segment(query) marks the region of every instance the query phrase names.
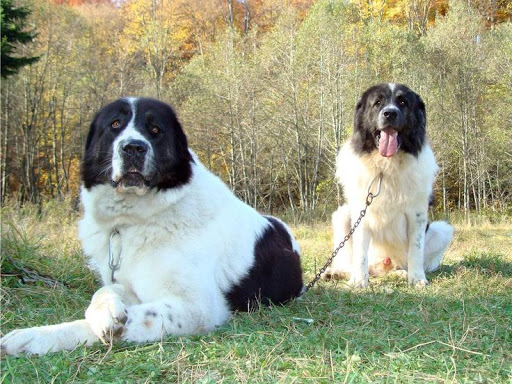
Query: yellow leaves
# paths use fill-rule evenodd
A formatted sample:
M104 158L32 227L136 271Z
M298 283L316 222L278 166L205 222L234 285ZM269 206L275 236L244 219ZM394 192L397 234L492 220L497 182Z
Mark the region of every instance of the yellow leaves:
M123 4L120 10L122 17L123 30L120 36L120 43L128 53L132 54L140 51L144 52L148 62L155 59L154 54L160 55L160 60L164 60L171 56L185 56L183 52L189 50L188 40L190 39L190 30L187 24L182 22L179 9L180 3L168 0L133 0Z
M386 9L387 0L351 0L351 3L355 4L358 8L360 13L361 18L365 20L371 18L382 18Z
M432 25L436 15L444 15L448 8L448 4L449 0L351 0L351 3L357 5L361 19L365 21L372 19L386 20L401 25L408 25L411 30L416 30L424 33L427 27Z

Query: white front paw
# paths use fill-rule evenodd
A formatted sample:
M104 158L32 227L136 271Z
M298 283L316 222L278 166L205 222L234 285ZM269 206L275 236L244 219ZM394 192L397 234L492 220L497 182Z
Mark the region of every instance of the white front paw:
M95 295L85 313L85 317L96 336L98 336L104 343L108 343L114 340L114 338L121 336L124 330L124 326L127 320L127 312L124 304L118 296L114 295Z
M1 352L1 356L9 355L16 356L23 353L30 354L37 354L42 355L51 352L59 350L59 341L52 332L45 332L45 327L34 327L32 328L18 329L10 332L5 336L0 339Z
M354 276L354 275L349 279L348 284L351 288L356 289L360 288L363 289L368 287L369 285L369 278L364 276Z
M409 272L408 275L408 282L410 286L412 286L422 288L428 285L429 284L427 279L426 278L424 273L413 273Z

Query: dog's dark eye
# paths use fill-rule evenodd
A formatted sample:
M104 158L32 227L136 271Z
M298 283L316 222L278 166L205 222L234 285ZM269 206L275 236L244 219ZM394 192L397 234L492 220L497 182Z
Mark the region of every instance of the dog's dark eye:
M160 128L156 126L152 126L151 128L151 132L156 135L156 134L160 133Z
M400 106L407 106L407 102L404 98L400 97L399 99L398 97L398 102Z
M379 106L381 105L381 100L376 100L374 104L374 106L378 107Z
M117 129L121 127L121 124L119 120L115 120L111 123L111 127L114 129Z

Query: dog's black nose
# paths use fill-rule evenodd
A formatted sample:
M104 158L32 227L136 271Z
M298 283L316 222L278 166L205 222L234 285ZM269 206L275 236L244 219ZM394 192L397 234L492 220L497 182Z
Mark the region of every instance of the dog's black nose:
M149 148L148 144L145 142L141 140L131 140L123 145L122 148L123 152L131 156L142 156L146 154Z
M384 109L382 112L385 118L389 120L394 120L397 118L398 114L397 110L389 108L390 109Z

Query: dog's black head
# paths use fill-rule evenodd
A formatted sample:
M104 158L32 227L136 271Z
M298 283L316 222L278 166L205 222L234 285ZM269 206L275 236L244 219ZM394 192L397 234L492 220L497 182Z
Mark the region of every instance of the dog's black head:
M401 84L380 84L370 88L363 93L356 106L354 124L354 137L353 144L357 153L370 153L376 150L384 157L391 157L400 150L417 156L425 141L426 116L425 105L420 97L406 86Z
M156 100L144 98L124 98L107 105L97 113L91 125L87 140L81 171L83 185L88 189L96 185L109 183L120 193L135 193L142 196L151 188L164 189L178 187L188 182L191 176L191 164L193 160L188 148L186 137L171 106Z

